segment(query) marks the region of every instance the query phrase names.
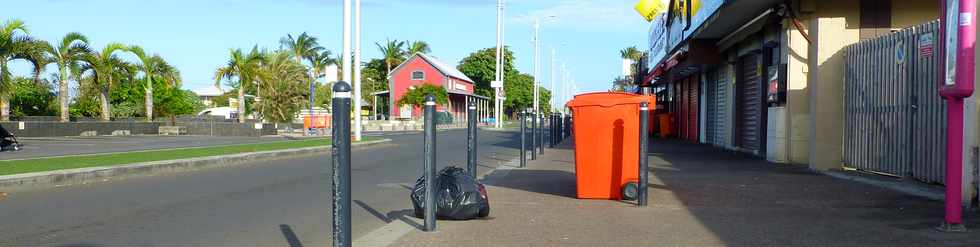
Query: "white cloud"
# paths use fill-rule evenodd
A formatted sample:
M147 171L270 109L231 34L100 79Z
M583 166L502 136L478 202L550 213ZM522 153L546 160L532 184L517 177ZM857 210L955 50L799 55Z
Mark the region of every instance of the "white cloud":
M557 28L585 31L610 31L614 32L621 31L628 31L645 30L648 25L640 16L634 13L632 1L601 1L579 0L564 0L553 6L520 14L510 21L519 24L531 24L537 19L544 21L551 16L555 16L548 25Z

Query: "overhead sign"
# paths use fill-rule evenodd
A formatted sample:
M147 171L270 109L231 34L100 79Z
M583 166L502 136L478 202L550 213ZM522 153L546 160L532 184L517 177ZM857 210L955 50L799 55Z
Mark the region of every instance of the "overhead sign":
M503 82L501 81L491 81L491 87L494 88L502 88L503 86Z
M662 12L666 9L662 1L658 0L640 0L634 7L635 10L649 22L653 20L656 16L658 14Z

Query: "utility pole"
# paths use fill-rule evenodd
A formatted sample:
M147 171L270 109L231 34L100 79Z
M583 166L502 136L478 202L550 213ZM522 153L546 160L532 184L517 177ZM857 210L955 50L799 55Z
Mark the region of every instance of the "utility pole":
M551 108L553 113L556 108L557 110L556 104L557 100L555 99L557 95L556 87L555 82L555 62L556 50L553 46L551 50L551 55L549 68L550 70L550 74L549 78L551 83L551 97L549 98L549 102L552 108Z
M351 0L344 0L343 15L343 30L342 53L341 57L342 65L342 81L349 82L351 81L351 22Z
M495 82L500 84L495 87L494 104L495 102L494 108L495 128L502 128L502 119L503 101L500 96L503 89L503 63L504 65L503 57L504 53L503 46L503 27L504 5L503 0L497 0L497 32L496 67L495 65L496 71Z
M354 81L353 87L354 123L354 141L360 141L362 138L362 119L361 112L363 99L362 99L361 60L361 0L355 0L354 11L354 43L353 48L354 56L352 65Z
M539 73L539 29L540 27L538 19L535 19L534 28L534 37L533 41L534 45L533 66L533 75L534 79L533 88L533 113L540 113L539 99L540 95L539 90L539 79L538 81Z
M561 110L561 106L565 101L564 97L565 85L567 85L568 76L568 72L566 69L566 63L562 61L561 72L561 77L562 75L561 83L561 87L560 91L555 94L559 96L559 101L557 106L559 110ZM560 111L558 112L562 112L564 111Z

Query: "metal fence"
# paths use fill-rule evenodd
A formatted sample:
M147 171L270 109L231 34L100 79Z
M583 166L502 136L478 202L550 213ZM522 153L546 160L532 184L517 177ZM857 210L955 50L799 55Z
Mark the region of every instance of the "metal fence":
M844 91L844 162L846 166L866 171L917 179L929 183L940 183L944 182L945 122L945 102L938 96L939 80L938 21L933 21L849 46L844 50L845 68Z

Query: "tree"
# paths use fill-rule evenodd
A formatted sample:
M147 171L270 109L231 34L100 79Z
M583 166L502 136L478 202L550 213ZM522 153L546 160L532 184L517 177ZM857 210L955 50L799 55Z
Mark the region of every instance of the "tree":
M632 85L633 81L627 77L618 77L612 82L613 86L610 90L610 91L615 92L622 92L626 91L626 89Z
M409 44L408 49L407 55L413 55L417 53L430 53L431 51L429 44L424 41L414 41Z
M323 95L317 92L319 87L326 85L332 85L331 82L325 82L321 83L317 82L320 78L326 77L326 67L330 65L337 64L337 60L334 58L329 50L324 49L322 52L315 56L308 58L308 60L312 66L312 78L310 87L314 87L314 93L312 97L314 106L325 98L322 97L330 97L330 95ZM326 98L327 102L329 102L330 98Z
M240 123L244 123L246 110L245 105L245 92L246 88L253 84L257 78L263 58L257 47L253 47L251 51L246 54L240 49L236 49L230 50L230 57L226 66L218 68L215 73L215 86L220 87L221 79L226 79L233 82L232 88L237 88L239 105L238 107L239 117L238 119Z
M55 99L56 95L52 90L51 86L48 80L34 81L28 78L18 77L13 79L11 94L11 115L16 117L29 116L39 116L52 115L58 111Z
M294 58L300 65L304 59L309 60L314 57L322 55L321 51L326 50L318 44L318 38L309 35L305 32L304 32L294 38L291 34L287 34L287 36L280 39L280 48L288 52L288 54Z
M125 51L128 47L119 43L110 43L100 51L95 51L85 54L81 59L86 63L82 67L83 72L87 71L91 73L93 77L91 87L97 88L99 92L100 108L103 121L109 121L112 115L110 101L110 89L114 84L118 76L131 76L135 69L129 64L122 60L114 54L117 51Z
M431 94L434 96L437 104L448 104L448 94L444 87L426 83L425 83L420 86L410 89L396 102L398 106L410 105L416 107L422 107L425 102L425 96Z
M154 101L160 102L160 104L155 105L156 111L160 114L170 117L171 124L176 125L175 120L176 116L181 115L193 114L204 108L204 106L193 92L186 90L182 90L177 87L164 87L159 94L154 95Z
M389 89L387 74L385 72L387 68L383 59L372 59L365 63L361 71L363 80L362 83L362 99L370 101L372 105L378 104L375 100L374 94L377 92L385 91ZM377 109L384 109L380 107Z
M633 61L637 61L640 60L643 54L636 46L633 46L625 48L624 49L620 51L621 58L625 59L629 59Z
M259 88L263 89L259 95L262 100L258 103L261 115L265 119L272 122L289 122L293 120L295 114L305 102L310 93L303 88L310 79L306 73L305 67L298 62L290 59L290 54L283 52L272 52L264 54L264 58L257 79L259 83Z
M0 25L0 121L9 121L9 116L10 104L9 100L11 93L12 75L9 70L8 63L17 60L23 60L29 62L33 66L34 78L35 81L39 80L40 74L46 61L42 49L42 43L29 36L27 28L23 21L16 20L9 20Z
M59 121L64 122L69 121L69 98L68 100L69 77L75 72L69 70L77 69L84 55L92 51L88 45L88 38L78 32L73 32L65 35L56 46L45 43L44 49L50 59L50 62L54 64L58 67L58 82Z
M385 45L379 43L375 43L381 53L387 67L386 71L386 75L391 73L393 66L397 65L403 62L406 58L406 53L404 49L405 43L404 41L392 40L389 39Z
M458 68L462 72L475 82L475 93L479 95L495 98L493 89L490 86L490 82L495 80L496 58L496 48L485 48L473 53L462 59ZM514 58L513 54L508 47L504 47L504 67L503 65L504 76L516 71L513 65Z
M154 116L154 99L153 92L155 82L164 82L163 85L168 88L178 86L180 82L180 73L176 68L168 64L163 58L158 55L148 56L146 52L140 47L135 45L131 45L126 50L136 55L140 62L139 66L144 74L144 89L145 93L144 100L146 122L152 121Z
M504 101L504 108L509 110L512 113L517 113L529 107L533 106L533 91L534 77L530 75L518 73L519 72L508 73L504 80L504 84L507 97Z

